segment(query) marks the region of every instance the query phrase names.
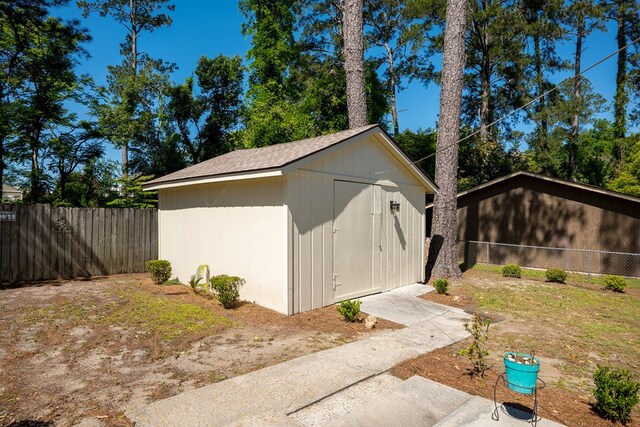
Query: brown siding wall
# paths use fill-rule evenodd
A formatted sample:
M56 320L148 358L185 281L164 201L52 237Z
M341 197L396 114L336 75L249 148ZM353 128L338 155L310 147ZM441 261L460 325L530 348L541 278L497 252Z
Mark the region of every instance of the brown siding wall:
M458 207L459 239L568 248L627 252L640 253L640 204L606 195L599 194L525 176L519 176L459 198Z
M476 241L565 248L634 253L640 253L640 203L524 175L520 175L459 197L458 202L458 239L462 241ZM517 249L505 249L503 257L497 257L507 263L526 256L539 258L526 260L531 266L550 267L562 265L557 255L550 253L518 253ZM615 262L605 256L595 255L591 261L591 272L615 272ZM477 253L477 260L482 262L483 254ZM465 248L461 248L461 258L465 258Z

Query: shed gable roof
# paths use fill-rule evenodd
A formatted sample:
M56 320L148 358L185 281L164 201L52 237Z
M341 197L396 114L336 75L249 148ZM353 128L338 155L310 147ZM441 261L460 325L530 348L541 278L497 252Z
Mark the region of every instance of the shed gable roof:
M206 180L225 177L235 177L240 180L250 174L259 174L260 172L277 171L282 175L282 169L293 164L297 164L305 159L332 147L373 130L377 130L387 136L385 140L394 146L397 151L399 161L425 186L435 191L435 186L408 158L392 141L378 125L369 125L361 127L293 142L277 144L266 147L236 150L150 181L144 185L145 190L152 190L162 188L200 183Z
M593 185L570 181L525 171L518 171L487 182L458 193L457 198L471 194L481 190L495 185L502 182L511 180L518 177L527 177L542 181L550 182L560 186L570 187L611 197L622 199L640 204L640 198L633 196L609 190ZM433 203L426 205L426 209L433 208Z

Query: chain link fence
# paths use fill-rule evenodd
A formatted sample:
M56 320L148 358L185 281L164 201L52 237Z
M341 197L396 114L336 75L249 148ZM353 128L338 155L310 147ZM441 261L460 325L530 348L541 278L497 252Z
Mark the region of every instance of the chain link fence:
M612 274L629 277L640 277L640 253L631 253L578 249L558 248L475 241L458 241L459 259L469 267L478 264L487 264L502 265L511 263L526 267L547 269L548 268L561 268L567 271L586 273L590 280L591 274Z

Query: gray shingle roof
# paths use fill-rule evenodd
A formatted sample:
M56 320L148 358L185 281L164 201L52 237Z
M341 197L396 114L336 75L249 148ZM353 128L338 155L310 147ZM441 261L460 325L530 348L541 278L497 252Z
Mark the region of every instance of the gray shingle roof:
M360 134L379 125L368 125L335 133L302 140L259 148L237 150L211 159L147 182L144 186L176 181L246 172L281 168L288 164L308 156Z

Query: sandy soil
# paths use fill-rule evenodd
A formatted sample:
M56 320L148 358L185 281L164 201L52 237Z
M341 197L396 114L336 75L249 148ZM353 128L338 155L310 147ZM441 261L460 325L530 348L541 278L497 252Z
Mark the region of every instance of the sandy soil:
M341 320L333 306L294 316L285 316L247 302L235 310L225 310L215 301L197 296L186 286L155 286L143 275L125 275L86 281L63 281L23 285L19 287L0 289L0 426L126 426L132 424L123 413L127 409L270 365L400 327L383 319L372 332L361 323L350 324Z

